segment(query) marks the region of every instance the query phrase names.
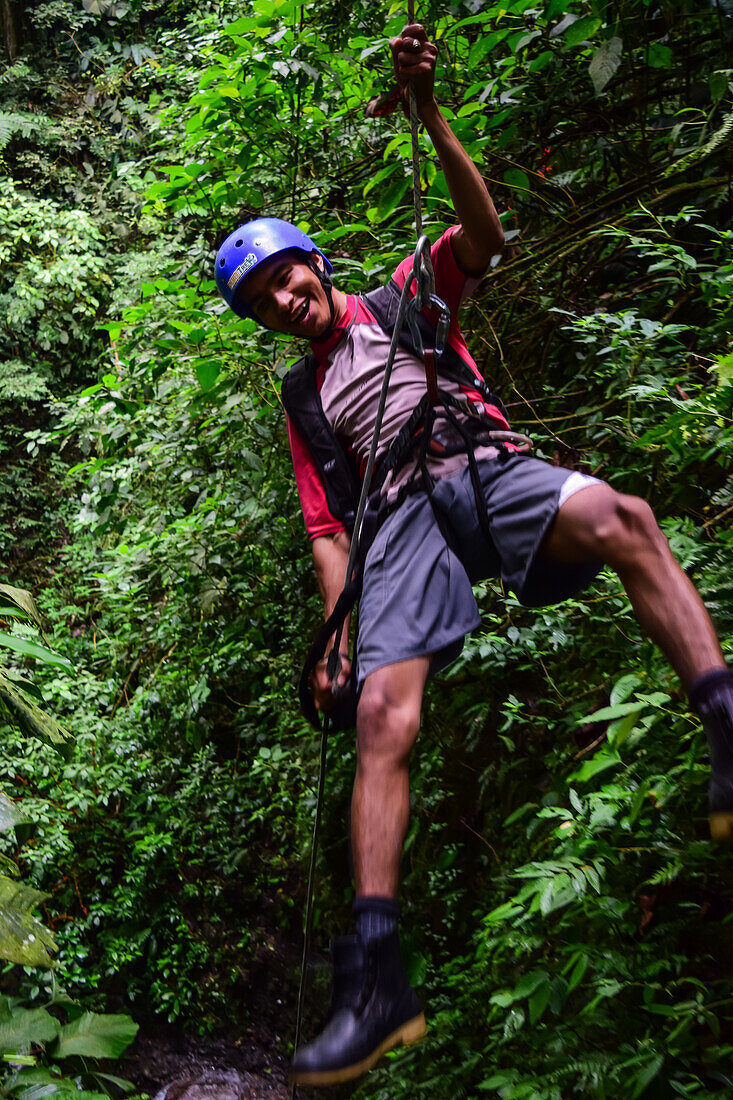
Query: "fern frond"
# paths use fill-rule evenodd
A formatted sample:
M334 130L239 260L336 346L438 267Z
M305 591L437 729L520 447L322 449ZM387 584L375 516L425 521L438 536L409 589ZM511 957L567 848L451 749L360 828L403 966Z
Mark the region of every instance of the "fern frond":
M0 112L0 148L4 148L16 133L28 138L34 131L41 129L41 121L32 114Z

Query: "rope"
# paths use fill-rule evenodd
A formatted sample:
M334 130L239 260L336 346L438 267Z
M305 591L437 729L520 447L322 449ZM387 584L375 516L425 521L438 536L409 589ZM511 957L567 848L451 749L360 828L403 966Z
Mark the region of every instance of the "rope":
M423 259L427 251L426 261L430 273L430 242L422 233L421 193L420 186L418 120L414 88L410 87L409 100L412 153L413 198L417 243L413 267L413 278L407 278L403 287L384 374L373 434L354 525L346 571L346 584L353 575L370 485L376 459L391 375L399 340L409 301L409 291L414 280L417 284L416 291L420 298L420 279L425 265ZM300 1041L306 988L306 974L312 934L312 914L316 863L325 787L328 734L332 724L326 714L322 735L316 808L312 838L304 920L304 937L294 1044L294 1051L298 1049ZM340 670L340 646L343 624L339 627L328 661L327 669L334 686ZM415 23L414 0L408 0L408 22ZM293 1084L291 1096L295 1100L298 1086Z
M364 514L376 458L389 385L400 334L405 319L412 280L408 278L403 287L384 374L370 450L355 519L346 572L346 584L351 579L358 551ZM415 87L409 86L409 104L412 158L412 178L413 200L416 235L418 239L413 266L417 300L422 305L421 283L417 273L423 271L423 258L428 271L432 275L429 241L422 234L422 221L419 152L419 120L416 107ZM327 667L331 680L335 682L341 667L340 653L343 624L337 630ZM408 0L408 24L415 24L414 0Z
M417 270L422 271L422 260L427 250L427 262L430 263L430 244L427 237L421 237L417 244L413 266L413 278L407 278L402 290L384 373L369 454L363 478L350 547L346 571L346 584L352 578L360 543L364 516L379 445L382 423L388 395L390 380L400 336L410 299L409 293L413 280L417 278ZM335 681L340 670L340 645L343 628L343 622L338 628L328 661L327 670L331 679Z
M420 186L419 151L419 145L418 132L419 122L416 105L416 97L414 89L411 85L409 91L409 109L412 153L413 199L416 233L418 240L422 235L421 191ZM415 20L414 0L408 0L408 24L414 24Z
M315 816L313 830L304 919L304 937L294 1043L294 1049L297 1050L300 1042L306 986L307 961L310 951L312 928L312 913L316 862L325 786L327 751L328 735L330 731L330 719L326 715L321 739L318 790ZM296 1098L297 1084L292 1086L292 1099Z

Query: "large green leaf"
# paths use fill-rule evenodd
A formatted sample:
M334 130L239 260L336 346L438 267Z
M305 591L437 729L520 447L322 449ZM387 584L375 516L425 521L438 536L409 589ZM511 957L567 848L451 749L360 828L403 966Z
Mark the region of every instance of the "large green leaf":
M61 657L45 647L27 639L8 634L0 631L0 644L25 656L36 658L47 664L54 665L65 668L70 668L71 664L68 659Z
M589 74L593 83L596 94L600 94L619 67L622 55L622 41L619 37L615 36L602 44L595 53L589 65Z
M530 1024L534 1025L543 1014L549 1002L551 993L551 986L548 978L546 978L531 995L528 1002Z
M196 366L196 375L200 386L203 392L208 392L214 385L220 373L220 367L218 363L210 361L201 361Z
M668 46L658 43L653 43L649 50L649 65L655 68L671 68L672 64L672 51Z
M525 192L530 192L531 186L529 175L520 169L514 168L509 168L504 174L504 181L505 185L513 189Z
M27 620L27 615L16 606L5 600L0 602L0 619L7 620L7 619L22 620Z
M43 696L39 686L32 681L27 679L15 669L5 667L2 671L3 676L9 679L26 695L36 699L39 703L43 703Z
M103 1015L87 1012L74 1021L63 1026L60 1030L54 1050L54 1056L60 1058L75 1055L104 1058L117 1058L133 1040L138 1030L138 1025L128 1015Z
M719 358L713 368L717 372L719 385L725 385L733 382L733 353L728 354Z
M3 854L0 857L0 874L5 874L16 879L20 877L20 871L16 863L9 857Z
M17 825L30 823L32 819L27 814L19 805L14 802L4 793L0 790L0 832L8 831Z
M16 963L32 966L52 966L52 961L49 952L57 949L50 931L31 913L47 895L0 875L0 957Z
M133 1083L127 1080L111 1074L101 1072L97 1070L93 1075L96 1080L103 1082L108 1082L114 1085L124 1094L136 1091Z
M382 221L386 220L395 210L407 191L409 186L409 180L402 178L393 182L386 190L381 197L376 208L375 219L370 218L371 210L367 215L371 220Z
M0 999L0 1053L26 1049L32 1044L45 1044L56 1037L60 1028L60 1022L43 1008L28 1009L12 1004L9 998L4 997Z
M0 593L6 596L32 620L39 627L43 627L43 618L34 598L27 590L3 583L0 586Z
M604 707L591 714L587 714L578 719L576 723L579 726L583 724L615 720L644 710L649 704L645 701L637 701L628 702L620 702L613 705Z
M70 741L70 733L57 722L0 670L0 698L26 731L56 746L66 746Z
M20 1072L14 1080L11 1093L15 1100L44 1100L48 1097L59 1097L63 1100L68 1097L72 1097L76 1100L109 1100L109 1094L105 1093L79 1089L75 1079L60 1076L51 1069L39 1066L29 1070Z
M565 44L570 47L575 46L592 37L601 25L601 20L592 16L584 16L572 23L565 32Z

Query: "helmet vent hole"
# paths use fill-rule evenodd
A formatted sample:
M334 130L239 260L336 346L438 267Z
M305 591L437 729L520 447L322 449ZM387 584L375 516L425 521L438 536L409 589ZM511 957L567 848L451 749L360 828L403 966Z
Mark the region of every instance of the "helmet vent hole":
M225 262L226 262L224 258L220 259L220 266L223 267L225 266Z
M238 248L242 246L243 242L243 240L242 239L238 239L235 243L235 248L236 246Z

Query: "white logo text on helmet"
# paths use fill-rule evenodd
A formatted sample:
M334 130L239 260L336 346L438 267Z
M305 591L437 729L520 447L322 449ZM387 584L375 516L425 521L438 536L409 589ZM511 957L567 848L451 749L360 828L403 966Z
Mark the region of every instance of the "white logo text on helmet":
M257 262L257 258L255 254L250 252L243 261L232 273L227 282L227 286L232 291L243 275Z

